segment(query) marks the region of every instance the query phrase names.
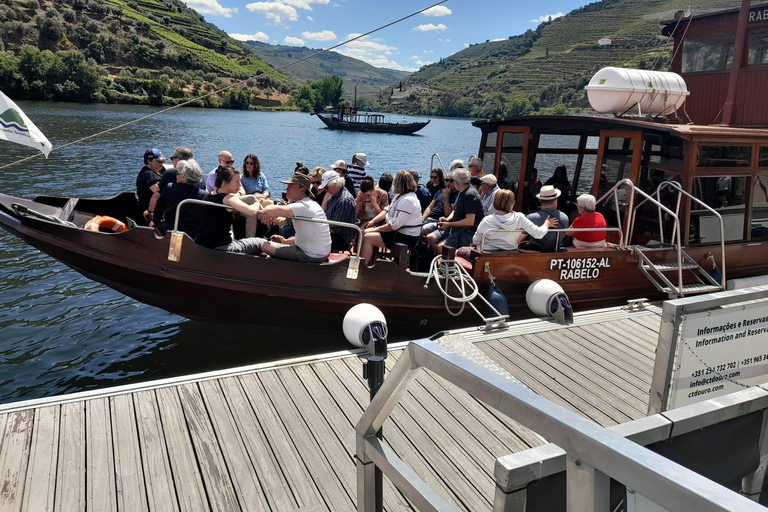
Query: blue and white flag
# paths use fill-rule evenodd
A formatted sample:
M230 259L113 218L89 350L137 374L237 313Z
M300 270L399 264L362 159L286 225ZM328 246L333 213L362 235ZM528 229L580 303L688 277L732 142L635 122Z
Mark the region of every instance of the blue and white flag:
M5 140L32 147L39 150L47 157L53 146L45 136L13 101L0 91L0 140Z

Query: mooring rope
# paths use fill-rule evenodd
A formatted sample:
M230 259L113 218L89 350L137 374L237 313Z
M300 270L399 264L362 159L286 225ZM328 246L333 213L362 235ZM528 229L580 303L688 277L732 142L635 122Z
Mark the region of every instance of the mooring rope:
M437 2L398 19L380 26L374 29L346 40L335 45L278 67L259 75L252 75L247 78L218 89L196 97L176 105L168 107L139 118L76 140L51 149L49 153L65 148L138 123L213 95L241 85L251 80L261 76L272 74L291 66L335 49L399 23L449 1L450 0L441 0ZM28 157L0 166L0 170L13 165L19 164L40 156L40 152Z

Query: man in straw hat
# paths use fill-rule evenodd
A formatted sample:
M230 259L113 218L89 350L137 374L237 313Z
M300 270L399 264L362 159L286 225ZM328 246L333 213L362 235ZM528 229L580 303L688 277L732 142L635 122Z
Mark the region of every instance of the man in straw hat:
M286 184L286 194L289 204L285 205L268 205L263 210L263 222L273 222L277 217L292 218L296 235L287 239L279 235L273 235L269 241L262 239L260 245L261 251L275 258L303 262L318 263L326 261L331 250L331 238L328 224L309 222L301 222L302 218L326 220L326 216L319 204L313 200L314 195L311 189L310 177L296 172L290 179L280 182Z
M565 228L569 227L569 220L567 215L561 211L557 209L557 202L558 198L561 194L560 190L551 185L544 185L536 196L539 200L541 204L541 210L530 214L526 217L538 226L542 226L546 222L547 218L552 217L558 219L557 228ZM557 249L559 244L563 237L563 233L549 232L544 237L537 241L541 251L553 251ZM519 244L528 236L523 234L518 241ZM526 249L524 245L521 249Z

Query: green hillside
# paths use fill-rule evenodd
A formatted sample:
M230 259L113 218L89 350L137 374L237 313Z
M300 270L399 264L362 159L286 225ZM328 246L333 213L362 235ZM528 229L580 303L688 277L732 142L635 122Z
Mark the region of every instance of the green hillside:
M384 88L389 89L410 73L389 69L374 67L363 61L345 56L335 52L328 52L285 68L282 72L295 81L302 84L309 80L318 81L329 75L339 76L344 82L344 97L353 98L355 85L359 96L371 96L377 94ZM265 62L277 68L313 54L320 50L310 48L268 44L259 42L250 42L251 49Z
M562 104L571 109L588 107L583 87L595 71L608 65L660 70L668 69L672 46L671 40L660 36L660 21L672 19L676 11L689 9L689 0L602 0L588 5L518 36L511 36L506 40L477 44L416 72L405 79L403 93L380 96L379 100L390 109L430 115L460 115L476 117L489 117L518 114ZM696 13L740 6L739 0L701 0L696 8ZM612 38L611 46L598 46L598 40L604 37Z
M202 105L247 108L254 106L280 106L287 98L292 86L286 76L264 74L272 69L247 47L236 41L178 0L0 0L0 88L19 99L95 101L132 103L174 104L253 75L264 75L241 89L205 100Z

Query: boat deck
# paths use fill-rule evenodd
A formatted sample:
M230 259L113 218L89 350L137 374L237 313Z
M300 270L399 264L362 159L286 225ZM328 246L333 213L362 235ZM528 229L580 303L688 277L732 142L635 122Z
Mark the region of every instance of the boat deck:
M368 388L361 376L361 359L352 352L334 354L19 403L0 406L0 467L1 481L0 510L29 511L53 510L124 511L307 511L356 510L355 425L368 402ZM574 324L566 328L541 319L514 322L506 333L485 334L469 329L452 332L448 338L468 341L533 390L606 426L645 416L661 310L652 306L633 313L616 308L576 315ZM383 428L385 442L433 488L459 510L491 510L494 491L493 471L495 458L543 443L540 437L481 404L461 390L427 372L422 372ZM385 479L384 507L390 511L412 509L403 496ZM403 351L395 346L386 362L389 368Z

